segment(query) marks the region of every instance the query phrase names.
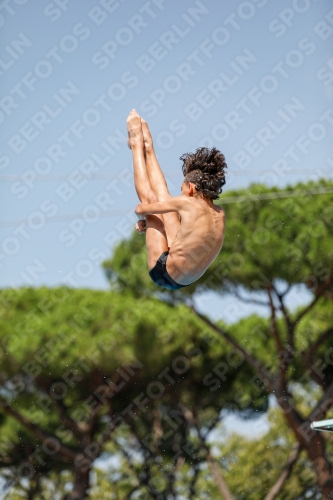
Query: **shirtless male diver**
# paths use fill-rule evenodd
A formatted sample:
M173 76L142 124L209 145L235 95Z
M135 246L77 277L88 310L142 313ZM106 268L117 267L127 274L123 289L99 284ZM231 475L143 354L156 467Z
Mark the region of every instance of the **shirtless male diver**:
M128 144L132 151L135 187L140 201L135 210L139 220L135 227L139 233L146 233L149 275L156 284L170 290L176 290L189 285L201 277L220 252L224 240L225 224L225 214L223 209L215 205L212 200L218 198L225 183L225 173L226 165L224 155L214 148L198 148L194 154L185 154L180 158L183 162L182 170L184 175L180 196L172 197L169 193L165 178L155 155L152 138L147 124L133 108L127 119Z

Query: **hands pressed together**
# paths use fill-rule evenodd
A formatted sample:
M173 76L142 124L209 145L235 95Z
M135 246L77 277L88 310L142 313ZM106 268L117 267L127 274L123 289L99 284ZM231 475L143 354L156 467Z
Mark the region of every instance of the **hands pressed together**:
M139 233L137 234L142 234L146 233L146 220L140 220L136 223L135 228L135 230Z

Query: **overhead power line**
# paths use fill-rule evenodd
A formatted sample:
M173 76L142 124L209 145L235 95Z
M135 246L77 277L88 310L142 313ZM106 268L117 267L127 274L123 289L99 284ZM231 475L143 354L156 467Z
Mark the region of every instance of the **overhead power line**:
M234 203L253 202L257 202L263 200L308 196L320 195L333 193L333 188L316 188L300 191L282 191L274 193L251 194L251 193L242 196L224 197L220 199L218 204L222 205ZM74 214L66 214L44 218L43 223L52 223L70 221L76 219L84 219L83 213L78 213ZM31 224L31 220L27 219L22 219L18 220L0 221L0 228L17 227L23 224ZM127 209L115 210L100 212L99 217L102 218L128 214L134 209L132 207ZM89 221L88 217L85 218Z
M303 191L288 191L272 193L254 194L247 194L243 196L228 197L220 199L221 205L232 203L237 203L253 201L257 201L282 198L287 198L305 196L309 196L316 195L333 193L333 188L316 188Z
M28 182L51 182L70 181L70 174L50 174L44 175L36 174L36 176ZM283 175L293 175L297 176L302 175L328 175L333 174L333 169L322 169L318 168L314 168L283 172ZM77 172L81 179L85 179L90 181L107 180L111 180L120 177L121 173L102 173L87 175ZM238 177L250 177L263 175L276 174L272 171L268 170L253 170L249 171L239 170L229 170L227 175L234 175ZM9 174L0 176L0 182L15 182L20 181L24 182L26 180L24 174ZM173 171L165 173L167 177L182 177L182 172L178 171Z
M84 217L82 213L78 213L74 214L66 214L49 217L45 217L43 220L43 224L48 223L64 222L69 221L76 219L80 219L85 218L89 221L89 217ZM33 222L28 219L17 219L19 220L6 221L0 222L0 228L9 227L17 227L23 224L28 224ZM123 209L121 210L112 210L101 212L98 217L108 217L127 214L129 213L131 209Z

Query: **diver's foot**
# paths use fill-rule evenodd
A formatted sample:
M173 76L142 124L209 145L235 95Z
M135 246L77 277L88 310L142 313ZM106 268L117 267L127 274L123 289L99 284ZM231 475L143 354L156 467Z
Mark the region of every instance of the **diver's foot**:
M127 123L128 135L129 137L128 142L128 146L132 149L133 146L138 145L143 145L143 135L142 130L141 119L137 112L133 109L129 114L126 123Z
M146 151L147 150L148 152L148 150L153 148L153 142L151 134L149 129L148 124L142 117L141 119L142 129L143 135L143 139Z

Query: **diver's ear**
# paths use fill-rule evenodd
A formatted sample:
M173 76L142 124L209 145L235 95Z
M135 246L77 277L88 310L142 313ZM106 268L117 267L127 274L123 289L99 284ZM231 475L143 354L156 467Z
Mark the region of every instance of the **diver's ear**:
M195 185L193 183L189 182L188 185L189 193L190 197L191 195L192 197L195 192Z

